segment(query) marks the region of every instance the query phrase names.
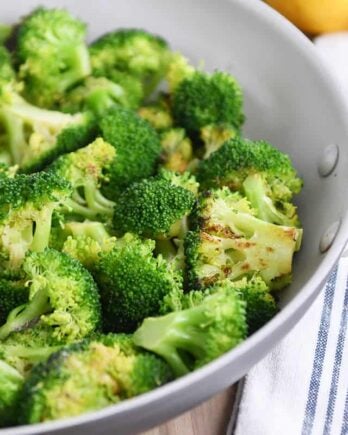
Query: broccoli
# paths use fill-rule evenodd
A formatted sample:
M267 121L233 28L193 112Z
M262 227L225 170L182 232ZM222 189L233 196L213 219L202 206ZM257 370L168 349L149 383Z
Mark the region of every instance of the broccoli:
M162 298L174 288L181 286L181 278L179 274L175 273L161 256L154 258L152 252L155 246L155 242L151 240L143 241L131 234L127 234L122 238L117 240L114 247L110 252L101 252L94 276L100 290L103 309L104 331L132 332L145 317L158 314Z
M14 272L19 269L27 251L43 251L49 244L53 211L61 205L71 194L71 189L69 183L53 174L45 173L36 173L29 175L18 175L13 178L8 178L0 180L0 263L2 272Z
M87 144L96 134L95 118L89 113L80 113L72 115L50 110L39 108L30 104L19 95L13 86L7 86L0 95L0 125L3 130L1 142L6 143L9 152L13 163L20 165L21 172L31 172L43 169L59 155L76 149Z
M85 24L74 18L64 9L46 9L42 7L36 9L20 23L18 31L16 52L19 65L19 77L24 83L24 95L31 103L43 108L52 108L70 87L91 73L88 49L84 40L86 33L86 28Z
M195 137L199 134L201 129L209 125L214 125L227 124L239 131L244 121L242 92L239 85L233 77L227 73L221 72L215 72L210 75L207 73L196 71L193 75L183 80L174 90L172 97L172 111L175 122L180 126L185 128L189 134Z
M208 294L196 305L190 308L174 312L161 317L145 319L141 326L134 334L134 340L135 344L153 352L164 358L178 377L187 374L190 370L198 368L211 361L238 345L246 336L247 330L245 308L245 302L241 300L237 293L231 291L228 284L222 284L212 295Z
M88 270L93 271L100 258L100 254L103 252L109 252L114 246L116 242L116 238L110 236L105 227L102 223L86 221L84 222L69 222L64 225L64 232L69 235L63 244L62 251L81 262Z
M193 76L195 72L195 67L191 66L187 58L180 53L176 52L171 54L167 70L166 77L168 84L170 94L174 93L176 89L185 79L189 79Z
M134 104L133 98L128 96L127 91L120 85L102 77L98 78L92 77L88 77L84 82L67 93L60 104L60 109L65 112L71 113L75 113L83 111L90 111L100 117L111 107L115 105L120 105L124 107L133 108Z
M60 156L49 168L48 171L66 180L71 184L73 191L71 198L66 199L64 203L67 209L67 213L74 214L89 219L93 219L99 216L101 218L111 217L113 213L114 202L109 200L103 196L99 189L102 181L107 178L105 174L111 166L116 156L116 151L114 147L100 138L98 138L89 145L74 152Z
M189 138L185 136L185 130L180 128L175 128L165 131L161 136L161 141L162 151L161 158L163 167L169 170L177 172L182 172L186 171L193 157L192 144Z
M0 325L6 322L7 317L11 310L27 302L29 293L24 281L17 281L4 278L0 278Z
M9 52L5 47L0 45L0 94L4 93L3 92L3 87L9 84L10 83L14 84L16 77L15 72L13 67L12 64L11 56Z
M203 158L205 159L209 157L213 153L219 149L227 140L234 138L237 134L236 129L230 126L226 125L207 125L201 129L200 136L204 144L204 153Z
M170 173L166 175L161 174L155 177L143 180L133 184L120 195L115 207L113 219L113 226L117 234L122 234L126 232L133 232L146 237L167 239L178 236L182 233L183 225L185 228L185 219L190 212L195 202L195 195L187 187L191 187L190 178L184 175L178 176ZM184 185L180 185L181 179Z
M294 194L299 193L302 186L302 181L298 176L294 168L288 155L284 154L269 143L265 141L251 141L240 137L236 137L225 142L218 150L211 154L209 158L201 161L197 170L197 178L204 189L209 188L227 186L232 190L243 190L243 183L248 176L257 173L264 174L273 196L275 200L290 200Z
M101 135L105 140L116 148L116 153L117 157L113 162L108 173L109 179L109 185L104 188L105 195L113 199L117 199L120 193L128 186L134 182L150 176L154 173L161 150L161 146L159 137L153 128L145 121L132 111L124 108L112 108L102 119L100 122Z
M106 34L93 43L90 47L90 58L93 71L97 74L101 74L108 78L115 70L123 72L135 77L142 82L145 96L150 94L165 75L169 59L169 50L166 42L161 38L157 36L140 29L120 29L120 30Z
M79 415L86 412L100 409L123 400L149 391L173 379L173 375L167 364L159 358L145 351L138 349L133 345L131 337L123 334L108 334L68 346L52 356L46 363L36 366L25 383L21 396L19 416L20 423L34 423Z
M173 121L170 109L169 102L169 96L166 94L160 94L159 98L156 101L139 108L138 113L141 117L150 123L154 129L160 132L164 131L173 127Z
M254 216L255 211L251 208L249 202L238 193L231 193L227 187L201 196L195 211L196 229L187 234L185 242L185 252L188 270L188 282L192 288L206 287L219 280L226 278L236 280L244 276L252 276L258 273L271 288L279 286L279 281L287 277L284 283L290 280L292 268L292 260L294 252L299 249L303 230L291 227L281 226L262 221Z
M63 253L48 248L41 252L30 252L26 255L23 265L23 270L29 286L29 302L12 310L9 315L7 321L0 329L0 340L5 340L12 332L25 329L36 323L50 327L52 336L59 343L68 343L83 338L98 329L101 321L101 311L98 290L89 272L76 260Z
M22 375L14 368L9 365L4 361L0 360L0 427L11 425L15 423L16 419L17 412L20 393L24 383L24 379Z
M12 32L12 26L7 24L1 23L0 26L0 44L4 44L6 41L10 36ZM1 65L1 61L0 63Z

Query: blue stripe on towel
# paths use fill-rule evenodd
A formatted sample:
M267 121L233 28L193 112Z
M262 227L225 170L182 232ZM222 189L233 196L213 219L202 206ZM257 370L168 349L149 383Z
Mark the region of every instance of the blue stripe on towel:
M346 332L347 328L348 312L348 281L347 279L344 299L344 303L341 316L339 333L337 341L335 355L333 371L331 380L331 384L326 415L324 430L324 434L329 434L330 432L333 418L337 395L338 384L345 340Z
M337 271L338 267L336 266L330 275L326 285L324 300L317 340L309 389L302 430L302 435L307 435L311 433L314 421L316 411L317 401L323 367L324 359L326 351L331 314L334 296L334 292L337 278Z
M341 431L341 435L347 435L348 431L348 392L347 390L345 401L345 405L343 419Z

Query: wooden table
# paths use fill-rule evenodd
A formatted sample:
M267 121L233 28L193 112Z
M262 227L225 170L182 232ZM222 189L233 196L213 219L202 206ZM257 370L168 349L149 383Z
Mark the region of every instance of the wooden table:
M164 424L142 434L143 435L224 435L229 421L236 392L236 387L232 386L227 390L213 397L213 398L194 409Z

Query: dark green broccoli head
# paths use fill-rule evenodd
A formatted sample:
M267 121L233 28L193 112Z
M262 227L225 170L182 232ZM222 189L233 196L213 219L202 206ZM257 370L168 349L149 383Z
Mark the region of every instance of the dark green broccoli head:
M149 391L171 380L173 376L171 371L167 364L156 356L136 348L133 344L131 336L109 334L69 346L51 357L47 362L36 367L26 382L21 397L21 406L19 414L20 423L33 423L75 416L86 412L100 409L123 400Z
M24 383L24 378L16 369L4 362L5 361L0 360L0 427L11 425L15 423L16 419L19 401L19 397Z
M114 247L111 251L101 253L94 275L101 293L103 310L104 330L109 331L121 331L130 332L134 330L145 317L158 314L161 301L165 295L173 289L181 285L181 279L160 256L155 258L152 252L155 246L154 242L150 240L143 241L131 234L127 234L122 238L117 240Z
M118 108L113 108L101 119L100 124L101 134L105 141L106 141L115 147L117 156L112 165L109 172L109 184L105 189L105 193L112 199L116 199L121 191L130 184L136 181L149 176L153 174L161 151L160 139L154 129L131 110Z
M0 263L3 270L14 271L20 267L27 251L42 251L48 246L50 237L52 217L53 212L71 195L71 188L68 182L53 174L41 172L29 175L18 175L13 178L3 179L0 183Z
M138 345L157 354L166 360L177 376L183 375L194 369L202 366L220 356L240 343L245 338L247 329L245 313L245 304L236 292L232 292L227 284L223 284L212 294L207 294L204 298L195 300L196 305L186 309L168 314L164 316L145 319L142 325L134 334L134 342Z
M0 329L0 340L6 339L11 332L26 329L36 322L51 328L52 337L61 343L67 343L75 341L89 335L99 328L101 320L101 311L98 290L90 274L79 262L65 254L51 249L46 249L42 252L29 252L26 256L23 264L23 268L29 287L29 302L24 306L14 309L9 315L7 322Z
M170 181L162 176L152 178L143 180L130 186L127 190L122 193L116 203L113 219L113 226L117 233L133 232L146 237L157 238L170 238L179 235L182 225L182 220L190 213L195 201L195 195L190 191Z
M98 138L87 146L71 153L60 156L49 168L49 172L68 181L71 185L73 189L72 197L65 201L66 213L76 215L83 218L94 219L96 218L105 219L112 216L113 212L114 203L103 196L99 189L103 180L107 179L106 174L112 166L116 156L116 151L114 147L100 138Z
M200 162L197 171L197 178L204 188L228 186L232 190L242 190L242 185L245 179L250 175L257 173L263 174L272 192L272 196L274 200L290 200L293 195L299 192L302 186L302 181L297 174L288 155L284 154L269 143L265 141L252 141L237 137L226 142L215 152L210 155L210 157Z
M185 79L175 88L172 99L172 108L174 119L179 126L183 127L191 134L195 136L199 135L201 129L206 126L217 124L227 124L239 130L244 120L243 109L243 101L241 88L233 77L227 73L221 72L215 72L211 75L197 70L194 74Z
M18 306L23 304L27 302L29 293L28 289L23 281L16 281L4 278L0 278L0 325L4 324L10 311Z
M291 276L293 254L300 246L302 234L302 230L291 227L280 226L260 220L254 216L255 211L251 208L249 202L237 192L232 193L227 187L204 195L199 199L197 209L195 210L197 231L189 232L186 238L185 246L188 280L192 288L205 287L225 278L236 280L244 276L252 276L258 273L270 287L279 286L279 281Z
M115 71L125 72L137 78L142 82L144 89L146 95L150 94L157 84L165 76L169 58L169 52L167 44L163 39L157 36L140 29L119 29L121 30L106 34L93 43L90 47L90 55L92 68L97 74L101 74L107 77Z
M71 16L65 9L47 9L40 7L24 18L18 29L17 46L17 54L19 66L19 76L25 83L24 94L29 101L38 106L50 108L61 98L67 89L90 73L90 65L88 51L85 41L86 29L85 24Z

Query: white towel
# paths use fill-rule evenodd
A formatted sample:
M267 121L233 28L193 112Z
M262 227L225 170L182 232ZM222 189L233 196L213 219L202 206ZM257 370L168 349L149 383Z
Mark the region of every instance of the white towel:
M326 285L310 309L298 324L274 350L251 370L245 378L234 435L341 435L348 434L348 335L347 331L348 319L348 257L343 256L331 274ZM319 51L329 62L343 92L348 96L348 32L319 37L315 42Z

